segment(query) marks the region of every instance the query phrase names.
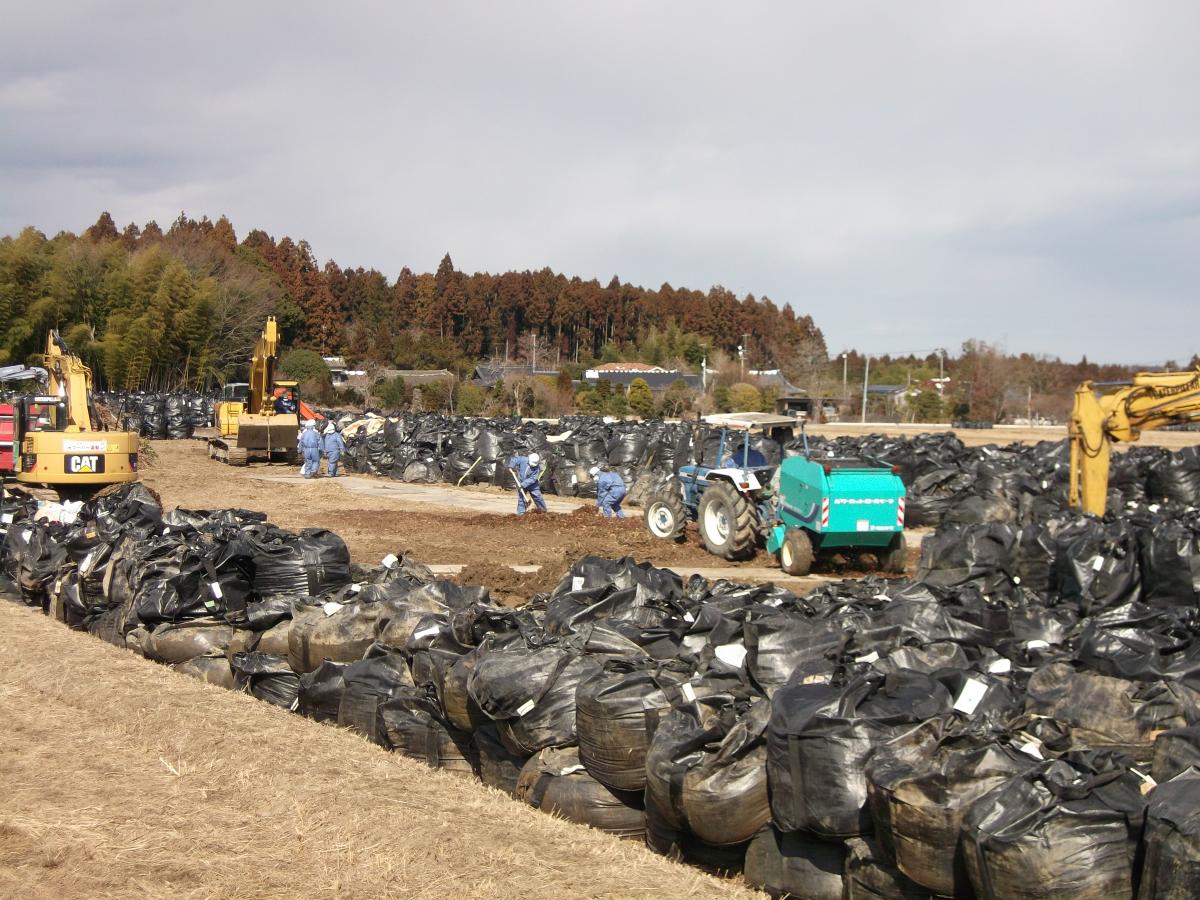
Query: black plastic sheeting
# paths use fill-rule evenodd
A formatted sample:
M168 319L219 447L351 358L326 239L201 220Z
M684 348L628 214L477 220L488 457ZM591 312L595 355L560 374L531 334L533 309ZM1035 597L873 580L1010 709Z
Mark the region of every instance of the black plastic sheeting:
M584 558L552 590L517 610L497 606L486 589L440 581L401 553L372 569L350 564L344 543L329 531L288 532L247 510L161 510L145 487L133 484L85 505L75 525L37 523L31 500L7 500L0 544L0 590L69 624L198 677L361 733L392 751L506 791L548 813L606 830L719 872L737 872L775 896L919 897L1195 896L1198 882L1196 796L1200 773L1200 613L1196 601L1198 513L1170 502L1145 501L1100 521L1045 503L1041 519L945 522L925 539L917 579L828 582L802 597L772 586L687 579L630 559ZM576 440L573 460L612 452L608 439ZM907 463L916 470L954 445L941 438ZM476 454L492 439L482 427L459 439Z
M196 429L209 427L215 424L214 416L215 404L219 401L216 396L192 392L147 393L96 392L95 399L114 413L122 430L134 431L149 439L184 439L192 437Z

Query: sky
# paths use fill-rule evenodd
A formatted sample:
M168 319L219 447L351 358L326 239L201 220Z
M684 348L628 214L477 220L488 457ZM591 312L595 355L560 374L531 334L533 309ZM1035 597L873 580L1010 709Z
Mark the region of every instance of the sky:
M446 251L464 272L550 268L586 278L766 295L814 317L833 355L851 347L874 354L953 350L972 337L1012 352L1156 365L1200 352L1200 52L1200 4L1193 2L713 2L163 3L6 0L0 32L0 233L82 231L107 209L119 224L227 214L241 237L252 227L309 241L318 257L396 275L403 266L431 272Z

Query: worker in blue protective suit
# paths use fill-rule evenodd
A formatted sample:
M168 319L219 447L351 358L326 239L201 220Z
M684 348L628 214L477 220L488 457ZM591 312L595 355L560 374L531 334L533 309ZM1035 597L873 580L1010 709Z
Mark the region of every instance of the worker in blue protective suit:
M626 485L620 475L615 472L603 471L597 466L589 470L597 485L597 506L602 515L607 518L612 516L623 519L625 515L621 508L621 504L627 492Z
M331 421L325 428L323 442L323 450L327 460L327 473L329 477L339 477L338 466L340 457L346 448L344 439Z
M723 462L723 466L727 468L742 468L744 461L747 468L758 468L768 466L767 457L758 449L750 447L747 455L744 445L740 445L729 451Z
M509 466L515 474L518 487L517 496L517 515L524 515L527 510L527 499L535 505L537 510L544 513L547 509L540 487L540 479L542 472L540 454L533 452L526 456L515 456L510 459Z
M314 420L306 420L298 441L298 446L303 456L303 462L301 473L305 478L312 478L318 473L322 443L321 435L317 433Z
M283 391L275 400L273 405L276 413L281 414L295 413L297 409L294 397L291 391Z

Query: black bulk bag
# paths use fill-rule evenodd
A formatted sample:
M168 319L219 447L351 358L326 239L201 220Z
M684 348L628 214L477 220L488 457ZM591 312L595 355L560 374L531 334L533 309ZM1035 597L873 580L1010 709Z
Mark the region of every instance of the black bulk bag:
M1143 582L1142 600L1151 605L1195 608L1200 600L1200 529L1181 519L1165 519L1139 529L1138 541Z
M286 657L252 651L233 654L230 664L234 674L237 687L246 690L255 697L286 709L292 709L298 700L299 678L289 667Z
M990 791L972 805L965 815L962 834L967 870L979 900L1072 900L1087 897L1133 900L1136 875L1135 863L1146 805L1142 779L1130 771L1127 757L1107 751L1070 752L1059 759L1048 761Z
M867 807L867 784L864 768L877 749L904 728L949 712L954 702L945 686L930 676L914 672L901 671L882 676L873 674L857 678L847 684L800 684L787 686L775 692L767 735L767 761L772 819L784 831L807 829L825 837L835 838L871 832L872 823Z
M1189 689L1180 684L1166 681L1136 682L1085 671L1076 671L1066 663L1051 663L1040 668L1031 676L1026 687L1026 712L1055 719L1071 727L1074 746L1098 749L1115 749L1127 753L1140 763L1148 763L1152 757L1155 737L1160 731L1187 726L1193 698Z
M832 670L834 660L840 655L848 639L845 630L834 623L781 614L762 617L751 617L745 622L743 634L746 651L746 667L753 681L769 696L788 681L794 671L803 664L807 669L826 660Z
M674 661L662 663L650 660L615 659L606 662L603 669L592 674L579 683L576 693L576 726L578 734L580 760L598 781L616 790L637 791L644 789L646 778L645 756L660 718L670 710L672 700L680 700L679 685L690 676L690 667Z
M532 754L546 747L558 747L576 743L576 690L582 680L602 667L605 658L599 655L582 654L571 656L536 699L532 698L516 710L515 714L497 721L497 729L506 746L515 754Z
M686 854L685 836L690 835L707 846L742 849L769 820L763 735L771 707L767 698L745 695L717 694L688 701L689 691L684 703L662 718L648 750L646 760L647 839L652 849L672 855Z
M332 722L336 723L344 690L344 678L343 673L347 664L325 661L315 670L300 675L297 712L316 721Z
M926 889L914 883L895 867L875 840L865 836L845 840L846 860L843 879L844 889L843 900L933 900L933 895Z
M401 755L424 762L431 768L437 768L458 774L474 775L478 767L478 754L470 734L455 729L443 720L436 702L420 689L402 688L381 704L378 711L387 746Z
M1010 526L994 523L971 525L945 524L922 542L920 559L916 580L927 585L950 588L973 585L986 595L996 594L1007 595L1013 592L1013 576L1016 572L1016 534Z
M1154 744L1153 760L1151 775L1156 782L1162 783L1193 767L1200 768L1200 726L1189 726L1165 731L1157 735Z
M871 805L881 842L890 848L898 868L912 880L940 896L962 896L970 894L970 883L959 843L962 820L968 808L976 799L1017 775L1035 767L1041 761L1041 750L1022 751L1006 744L996 743L988 733L952 733L932 745L910 745L909 751L892 756L886 747L867 765Z
M645 838L645 814L641 793L614 791L593 778L580 762L576 748L544 749L527 761L518 778L515 790L516 798L545 813L598 829L625 839L641 841Z
M347 665L342 672L344 687L340 702L337 721L339 726L346 727L385 747L386 737L381 727L378 712L382 704L405 688L415 688L402 653L374 644L366 653L363 660Z
M827 842L803 832L781 832L769 824L753 838L746 851L744 877L749 884L765 891L773 898L804 898L808 900L843 900L843 871L845 863L845 848L841 842Z
M1151 498L1165 500L1184 506L1200 507L1200 447L1192 446L1162 456L1150 464L1148 476L1148 493Z
M1138 900L1189 900L1200 896L1200 771L1194 768L1156 786L1150 796L1146 812L1144 838L1144 858Z
M279 541L256 542L254 556L255 571L254 590L261 595L319 596L350 584L350 553L341 537L326 529L308 528L295 535L284 532L278 532Z
M514 796L520 774L528 758L510 752L500 739L494 723L488 722L477 726L472 734L478 755L479 773L480 780L486 785Z

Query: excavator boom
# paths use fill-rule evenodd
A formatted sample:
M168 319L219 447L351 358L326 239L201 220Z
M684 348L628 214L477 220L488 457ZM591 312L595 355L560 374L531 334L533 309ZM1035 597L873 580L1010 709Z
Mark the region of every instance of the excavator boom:
M1172 425L1200 421L1200 367L1190 371L1161 373L1137 373L1128 384L1098 386L1088 380L1076 389L1069 429L1071 473L1069 491L1069 504L1096 515L1103 515L1106 507L1109 470L1112 442L1137 442L1142 432Z
M234 465L244 465L253 460L269 461L279 459L294 463L296 452L296 435L302 419L323 419L299 399L299 385L293 381L275 381L275 367L278 350L278 332L275 318L269 316L253 352L245 401L228 398L217 405L216 412L219 434L209 442L209 456ZM285 399L287 403L276 406L279 399Z

